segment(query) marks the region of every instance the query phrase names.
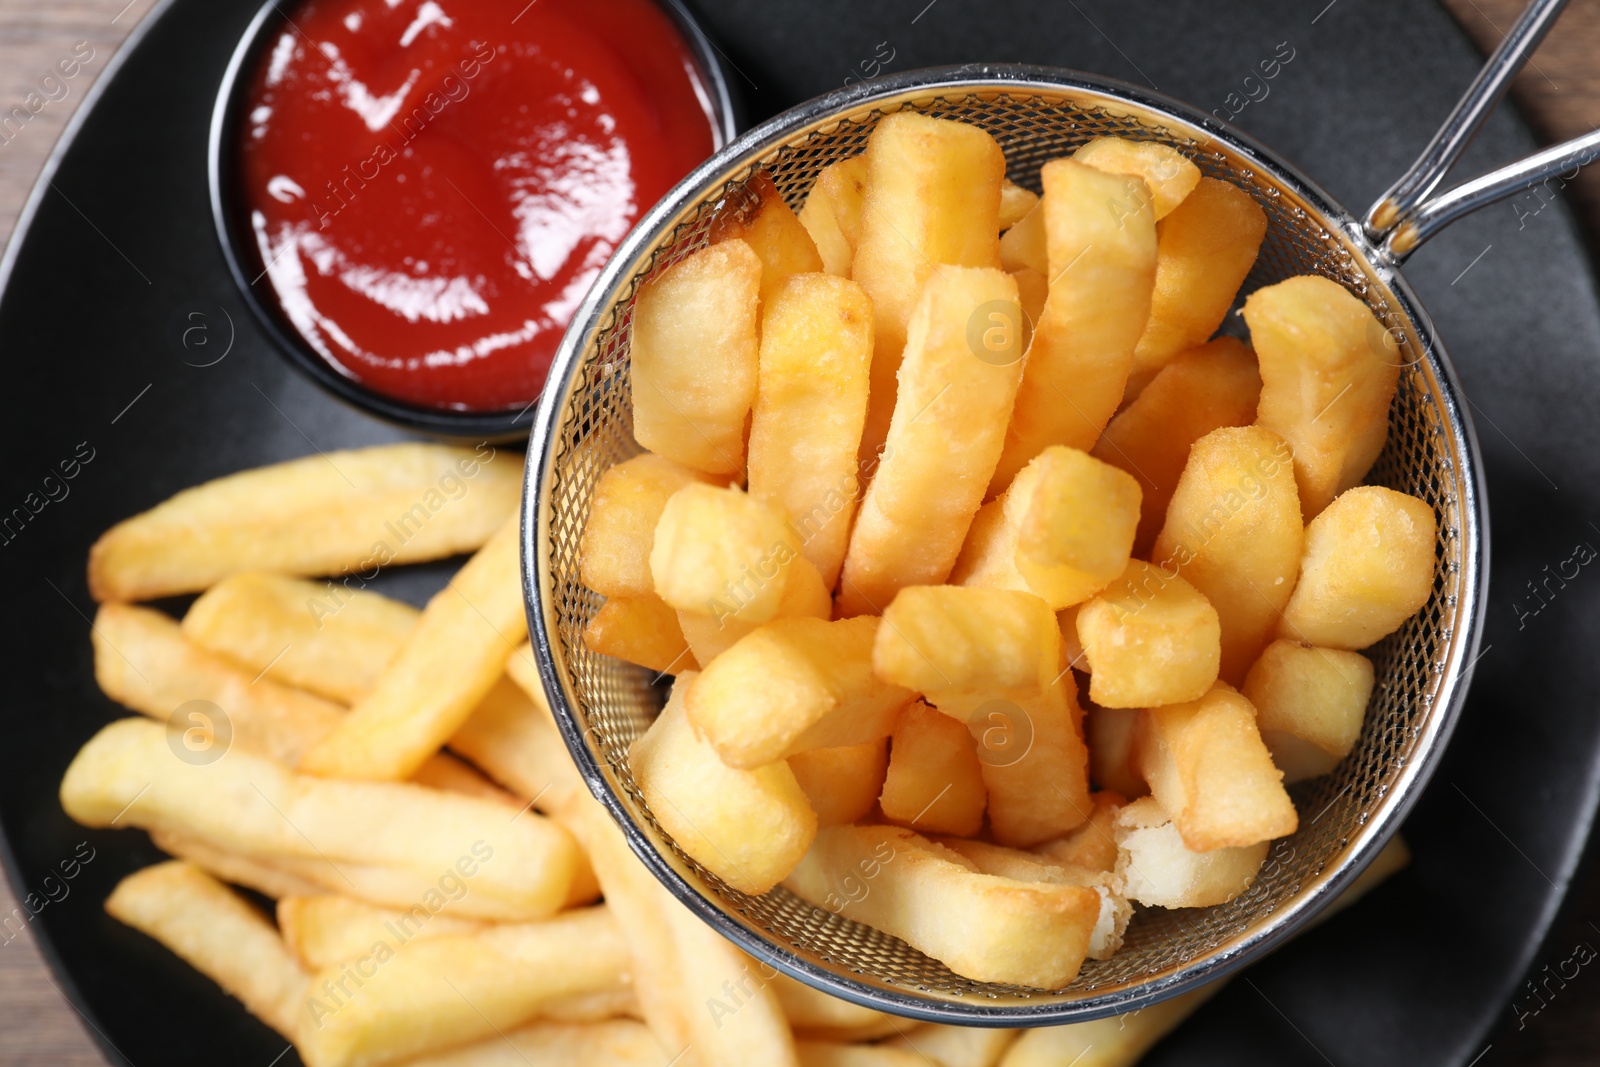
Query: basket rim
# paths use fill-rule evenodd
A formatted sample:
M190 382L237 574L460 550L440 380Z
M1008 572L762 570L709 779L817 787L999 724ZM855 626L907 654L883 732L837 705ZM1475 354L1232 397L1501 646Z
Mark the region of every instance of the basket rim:
M775 116L746 132L691 172L643 217L606 264L578 310L556 355L530 434L521 516L522 574L529 629L540 677L558 729L587 787L620 827L631 849L677 900L755 959L782 974L858 1005L921 1021L995 1027L1052 1025L1097 1019L1142 1008L1214 981L1284 944L1344 891L1392 837L1433 774L1459 719L1479 652L1487 597L1489 546L1488 503L1477 436L1452 365L1425 310L1393 260L1368 240L1356 216L1298 169L1253 138L1180 100L1124 82L1063 68L1015 64L968 64L907 71L832 91ZM1295 892L1256 928L1149 981L1101 993L1065 995L1041 990L1037 1000L1010 1005L960 1001L896 986L870 985L810 963L727 913L686 880L657 850L611 785L575 711L571 677L555 652L549 500L555 477L556 449L586 355L613 312L617 298L661 240L708 195L799 135L845 115L926 99L985 92L1074 96L1136 107L1199 142L1217 142L1294 191L1360 263L1363 273L1383 285L1412 326L1422 349L1421 364L1448 425L1440 427L1461 485L1458 539L1461 574L1456 628L1444 643L1445 675L1409 760L1373 814L1354 834L1338 867Z

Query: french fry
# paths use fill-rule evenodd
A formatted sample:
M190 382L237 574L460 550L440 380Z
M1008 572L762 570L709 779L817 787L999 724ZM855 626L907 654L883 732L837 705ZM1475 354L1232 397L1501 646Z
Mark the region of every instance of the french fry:
M642 285L633 306L630 370L635 438L644 448L690 467L713 474L740 474L744 467L744 429L757 389L759 302L764 263L745 241L735 239L708 246L667 268Z
M1222 426L1246 426L1254 422L1261 385L1254 354L1236 338L1220 337L1180 355L1157 373L1135 399L1112 419L1091 453L1098 459L1123 469L1138 479L1142 491L1141 515L1132 553L1139 558L1149 556L1194 442Z
M683 850L730 885L745 893L762 894L783 879L807 850L816 832L817 820L791 770L782 762L747 771L726 766L710 743L696 735L685 709L685 697L698 675L688 671L677 678L670 699L650 728L634 742L629 757L636 781L657 820Z
M749 437L749 494L771 506L797 530L802 554L816 566L827 589L835 586L844 557L859 490L858 453L866 414L873 347L873 310L865 291L851 281L824 273L792 276L764 299L758 388Z
M1082 713L1077 704L1075 682L1065 667L1040 692L1011 701L1003 699L981 705L967 723L979 745L982 773L987 793L990 831L996 842L1021 848L1045 842L1085 823L1090 813L1088 754L1080 732Z
M1216 332L1255 261L1267 228L1266 214L1250 195L1229 182L1203 177L1160 226L1154 287L1148 319L1134 352L1134 369L1142 373L1159 369L1180 354L1208 340Z
M302 757L298 766L307 773L333 777L391 780L407 778L460 728L503 673L506 657L526 638L527 626L520 579L520 528L513 518L453 576L448 586L431 599L414 630L372 691L326 736Z
M1244 696L1220 683L1198 701L1149 709L1143 713L1136 745L1139 768L1157 802L1170 815L1188 849L1197 852L1246 847L1294 833L1299 817L1259 732L1254 708Z
M1033 846L1031 852L1053 863L1099 871L1110 872L1115 869L1117 849L1111 830L1116 814L1126 802L1120 794L1104 789L1091 795L1091 807L1088 821L1061 837Z
M1061 1067L1064 1063L1077 1067L1135 1067L1149 1049L1219 991L1228 982L1225 978L1127 1014L1087 1022L1024 1031L1000 1062L1000 1067Z
M1196 441L1168 508L1166 521L1154 545L1154 558L1177 570L1215 607L1220 623L1220 676L1235 686L1268 643L1295 586L1302 552L1304 530L1291 450L1280 436L1257 425L1215 430Z
M1040 202L1040 197L1031 191L1012 182L1008 177L1002 180L998 223L1002 232L1012 227L1030 212Z
M796 1043L799 1067L926 1067L926 1057L882 1045L860 1044L807 1040Z
M1152 707L1198 699L1209 690L1217 678L1220 661L1220 625L1216 609L1169 564L1159 568L1135 559L1117 582L1078 609L1077 631L1090 667L1090 700L1107 709Z
M974 979L1053 989L1069 984L1079 971L1101 908L1097 892L1085 887L1019 882L979 873L963 858L902 827L836 827L819 832L815 845L784 884L804 899L895 936L949 966L955 973Z
M730 768L755 769L807 750L864 744L890 735L900 710L914 699L910 691L880 680L873 673L873 648L880 621L873 616L829 622L806 618L778 620L761 627L740 640L699 673L685 695L687 719Z
M760 625L737 617L718 616L697 611L679 611L676 618L697 663L705 667ZM783 580L783 590L774 619L812 618L826 620L832 616L833 598L815 567L805 557L797 557L787 566Z
M1235 898L1253 883L1269 850L1268 842L1235 848L1219 848L1204 852L1189 850L1173 820L1154 797L1144 797L1121 808L1113 822L1113 832L1120 851L1116 874L1121 877L1127 898L1149 906L1171 908L1204 907L1225 903Z
M1319 648L1281 639L1267 646L1244 680L1241 693L1256 708L1261 735L1287 784L1329 773L1353 749L1359 736L1376 677L1370 660L1356 652Z
M763 303L768 302L786 279L795 274L823 271L824 265L815 243L793 211L787 206L769 174L763 171L756 174L727 199L712 222L708 237L711 244L736 239L744 241L762 261L760 292Z
M1358 484L1381 453L1387 436L1389 410L1398 385L1401 359L1396 341L1363 302L1331 279L1305 274L1256 291L1245 301L1244 314L1259 361L1263 384L1257 422L1286 438L1293 450L1302 506L1307 522L1316 516L1340 493Z
M694 669L696 664L680 625L677 611L652 593L640 596L614 596L607 599L583 631L583 642L590 651L628 661L662 674L669 674L681 669Z
M1001 495L980 509L949 579L954 584L1016 589L1036 594L1056 610L1087 600L1121 574L1127 566L1140 513L1140 487L1131 475L1084 452L1063 446L1051 446L1030 461Z
M1156 261L1156 235L1150 195L1142 180L1107 173L1068 159L1052 161L1040 171L1046 194L1042 203L1048 248L1049 297L1034 327L1001 458L993 473L987 496L998 495L1030 460L1051 445L1064 445L1090 450L1121 402L1132 362L1134 345L1148 313Z
M994 268L999 266L999 217L1005 162L1002 150L991 135L975 126L902 111L886 116L871 134L865 154L867 169L859 237L850 275L873 300L875 342L868 413L860 452L864 458L876 453L889 435L892 414L897 410L897 375L912 329L911 322L925 285L945 267ZM959 329L964 332L966 316L963 312Z
M221 987L271 1028L292 1039L298 1031L307 976L266 918L230 890L192 864L172 860L143 869L123 879L104 903L109 915L155 939Z
M76 755L61 784L61 802L68 815L84 825L99 828L117 823L182 834L244 856L304 861L303 874L333 891L349 891L351 881L374 869L393 873L386 890L359 894L380 903L409 907L433 891L442 876L471 878L471 891L456 906L462 916L501 920L529 920L551 914L564 904L581 861L578 850L566 831L531 812L508 821L503 804L408 784L338 781L299 776L271 760L237 747L216 763L197 765L175 758L166 728L149 720L127 719L107 725Z
M932 1061L935 1067L996 1067L1007 1050L1021 1034L1020 1030L929 1023L917 1025L906 1025L900 1035L884 1043L885 1047L911 1053Z
M496 683L463 725L450 739L450 747L475 763L497 781L547 813L557 810L572 795L586 789L550 716L536 678L532 692L505 677ZM514 654L509 663L522 663L522 658Z
M757 625L775 618L784 592L784 574L800 552L795 533L775 509L735 487L721 488L697 484L684 487L670 498L661 514L650 559L656 594L676 610L704 614L719 622L730 619Z
M1202 178L1198 167L1173 147L1164 143L1113 137L1097 137L1079 147L1071 157L1075 161L1109 173L1141 178L1152 194L1155 221L1163 220L1193 191Z
M880 465L862 503L845 560L839 604L842 615L877 614L901 587L944 581L955 562L1000 454L1007 412L1011 410L1022 371L1015 328L1020 319L1016 282L999 270L950 267L930 275L912 314L899 373L899 393ZM973 330L996 317L1003 323L997 351L974 343ZM886 351L881 310L875 362Z
M858 745L810 750L793 754L787 762L816 814L820 826L842 825L861 821L872 811L883 788L888 766L887 738Z
M892 738L888 769L879 802L886 820L926 833L971 836L982 828L987 794L975 742L962 723L931 708L919 701L902 711Z
M819 174L798 216L814 241L828 274L849 277L860 232L864 193L867 176L867 161L865 155L857 155L827 166Z
M408 911L382 907L345 896L320 894L280 898L276 906L277 924L284 942L308 971L317 971L371 955L377 943L385 942L393 949L419 938L461 935L480 932L488 928L486 922L433 913L419 905Z
M184 491L147 512L117 524L94 544L89 559L89 589L96 601L133 601L201 591L236 573L258 569L302 577L364 572L369 580L382 566L443 558L480 547L515 511L521 495L522 455L481 445L477 451L435 444L398 444L319 455L234 474Z
M316 895L326 892L321 883L297 873L295 864L275 859L258 859L227 851L195 838L153 828L148 836L156 847L174 858L188 862L221 881L251 889L273 899L291 896Z
M664 1062L661 1047L647 1027L629 1020L611 1019L592 1025L576 1025L554 1022L533 1023L468 1046L407 1061L406 1067L568 1067L579 1064L589 1067L660 1067Z
M1434 586L1436 519L1432 508L1419 498L1378 486L1360 486L1344 492L1307 525L1299 581L1280 621L1280 635L1322 647L1353 650L1367 647L1401 627L1427 602Z
M605 596L654 596L655 589L649 562L657 526L668 498L690 483L719 484L719 479L648 451L608 468L596 484L580 545L580 572L583 584Z
M999 247L1000 262L1003 269L1014 274L1023 271L1029 271L1049 280L1048 248L1044 212L1042 200L1036 204L1001 236Z
M1085 723L1086 738L1090 753L1091 779L1103 789L1110 790L1130 799L1145 795L1149 789L1138 769L1134 748L1140 710L1131 708L1104 708L1096 705L1087 708Z

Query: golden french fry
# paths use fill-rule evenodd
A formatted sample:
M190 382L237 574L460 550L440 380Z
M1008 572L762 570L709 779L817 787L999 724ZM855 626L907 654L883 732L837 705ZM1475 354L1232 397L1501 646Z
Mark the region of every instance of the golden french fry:
M154 938L240 1001L253 1015L293 1041L299 1027L307 977L268 920L240 897L192 864L172 860L143 869L123 879L104 903L108 914Z
M860 821L872 811L883 788L888 766L887 738L858 745L834 748L814 749L793 754L787 762L817 815L819 826L843 825Z
M1030 851L1054 863L1107 872L1114 871L1117 857L1116 843L1111 831L1116 814L1125 803L1124 797L1107 789L1091 794L1091 806L1089 818L1084 824L1061 837L1034 846Z
M506 677L499 680L449 742L451 748L475 763L497 781L547 813L557 810L572 794L587 791L554 724L535 676L532 690ZM507 665L517 664L516 674L524 674L522 657L514 653Z
M1198 167L1173 147L1162 142L1132 140L1114 137L1097 137L1079 147L1071 158L1078 162L1106 172L1142 179L1152 194L1154 219L1159 221L1169 215L1195 188L1202 178Z
M762 258L743 240L733 239L703 248L651 278L641 287L633 306L630 370L635 438L644 448L693 468L715 474L740 474L744 466L744 429L757 389L759 302L763 270Z
M273 761L237 747L209 765L176 758L172 745L180 743L160 724L131 718L108 725L83 747L69 767L60 789L62 808L79 823L96 828L118 824L179 833L248 857L305 861L300 873L333 891L344 891L374 868L391 874L385 890L358 893L375 902L408 907L437 890L441 878L470 881L471 889L455 907L463 916L501 920L528 920L552 914L567 899L581 856L567 832L530 811L508 821L503 804L408 784L340 781L299 776Z
M1208 600L1219 617L1221 650L1219 674L1235 686L1268 643L1293 590L1300 565L1304 530L1291 450L1281 437L1257 425L1217 429L1196 441L1170 503L1165 524L1155 542L1153 558L1176 570Z
M1077 1067L1135 1067L1147 1051L1223 987L1227 981L1224 977L1198 989L1123 1015L1086 1022L1024 1031L1000 1062L1000 1067L1060 1067L1066 1063Z
M999 217L999 230L1004 231L1012 227L1028 214L1040 202L1040 197L1031 191L1016 184L1008 178L1003 178L1001 186Z
M1096 785L1131 799L1147 794L1148 788L1138 769L1134 750L1140 710L1132 708L1105 708L1091 705L1086 712L1085 729L1090 755L1091 777Z
M762 261L760 292L763 303L767 302L788 277L798 273L823 271L824 264L816 245L804 226L784 201L769 173L759 172L726 200L711 224L707 239L713 244L736 239L744 241Z
M740 892L762 894L782 880L805 852L815 834L817 821L792 771L782 762L747 771L726 766L708 741L696 735L685 709L685 697L698 675L688 671L677 678L671 697L652 726L633 745L629 758L637 784L660 824L688 854Z
M705 666L761 625L733 616L718 616L695 611L678 611L677 620L697 664ZM783 580L783 590L774 619L812 618L826 620L831 618L833 605L831 594L814 566L805 557L797 557L787 566Z
M89 588L96 601L130 601L201 591L236 573L258 569L302 576L355 574L369 581L382 566L442 558L478 548L514 513L521 496L522 454L480 445L477 450L429 444L398 444L319 455L234 474L184 491L147 512L119 523L98 540L89 553Z
M858 454L866 414L873 345L873 305L861 288L850 280L823 273L792 276L764 300L758 388L749 437L749 494L773 507L796 530L802 554L816 566L827 589L834 587L842 564L859 491Z
M816 843L785 884L804 899L900 938L967 978L1052 989L1071 983L1081 967L1100 909L1099 894L1086 887L1019 882L979 873L966 860L904 828L885 826L831 828L819 832Z
M886 116L872 133L865 154L867 165L860 234L850 274L872 299L875 319L875 339L868 415L862 441L862 457L874 455L886 439L897 407L897 376L912 330L911 321L926 283L946 266L994 268L999 266L999 217L1005 158L994 138L977 126L902 111ZM965 332L965 312L957 329Z
M392 780L406 778L458 730L503 673L506 657L526 638L527 626L520 579L520 529L513 518L430 600L417 625L373 690L325 737L301 758L299 768L308 773L334 777Z
M1135 560L1118 580L1078 609L1077 631L1090 668L1090 700L1106 708L1143 708L1194 700L1204 695L1217 679L1220 661L1220 625L1216 609L1169 564L1159 567Z
M1240 692L1256 708L1260 733L1287 784L1331 772L1354 747L1359 737L1375 678L1372 662L1357 652L1318 648L1283 639L1270 643L1247 674Z
M796 1043L799 1067L926 1067L928 1061L924 1056L883 1045L842 1043L833 1041L804 1040Z
M1154 797L1144 797L1121 808L1113 822L1113 832L1120 851L1116 874L1121 877L1127 898L1149 906L1171 908L1206 907L1231 901L1254 882L1269 849L1267 842L1236 848L1218 848L1203 853L1188 849L1174 821Z
M1329 649L1363 649L1398 629L1426 603L1434 587L1436 520L1432 507L1416 497L1378 486L1361 486L1345 491L1307 525L1299 579L1280 623L1280 635Z
M999 247L1000 262L1003 269L1014 274L1025 270L1030 271L1048 280L1049 274L1048 251L1044 210L1041 201L1036 204L1001 236Z
M687 719L730 768L755 769L807 750L864 744L890 735L898 714L914 697L910 691L880 680L873 672L873 648L880 620L873 616L831 622L807 618L778 620L761 627L740 640L699 673L685 695Z
M485 922L434 913L420 905L408 910L386 908L346 896L320 894L284 897L277 901L276 920L284 942L308 970L317 971L373 954L374 946L383 941L393 950L418 938L471 934L489 928Z
M986 799L983 771L974 740L962 723L931 708L919 701L902 711L892 737L889 763L879 803L886 820L927 833L972 836L982 828Z
M1090 812L1088 753L1080 732L1082 713L1077 704L1075 682L1065 667L1041 691L1012 700L1003 698L980 704L967 721L976 740L987 794L990 831L996 842L1021 848L1045 842L1085 823Z
M706 615L719 622L732 619L757 625L775 618L783 595L786 571L800 553L796 535L774 508L734 487L720 488L694 483L672 495L662 512L650 558L656 594L676 610Z
M657 525L667 501L677 490L694 483L720 484L717 478L648 451L609 468L597 481L580 545L580 572L584 585L606 596L654 596L655 588L649 562Z
M1257 423L1284 436L1293 450L1304 518L1313 519L1340 493L1358 484L1381 453L1387 436L1389 410L1398 385L1401 358L1396 340L1363 302L1334 281L1314 274L1294 277L1250 294L1243 312L1259 360L1262 383Z
M862 503L845 561L839 603L842 615L878 614L901 587L944 581L955 562L1000 453L1007 414L1011 409L1022 370L1017 332L1020 318L1016 282L999 270L946 267L930 275L913 312L899 372L899 394L880 465ZM989 348L990 333L1000 332L995 348ZM881 331L877 354L884 352Z
M819 174L799 214L799 218L812 238L828 274L849 277L860 232L864 192L867 178L867 161L865 155L857 155L827 166Z
M631 1020L609 1019L590 1025L574 1025L563 1022L542 1022L524 1026L468 1046L407 1061L405 1067L569 1067L580 1064L586 1067L661 1067L665 1062L660 1045L647 1027Z
M1250 195L1229 182L1204 177L1160 225L1154 288L1147 321L1134 352L1134 369L1149 372L1162 367L1178 355L1210 339L1220 325L1255 260L1267 228L1266 214Z
M278 859L259 859L233 853L195 838L152 828L149 835L153 844L167 854L190 863L222 881L255 890L270 898L279 899L291 896L316 895L326 892L322 884L303 874L295 863L285 863Z
M990 497L1004 490L1019 470L1051 444L1090 450L1120 404L1133 361L1133 349L1148 314L1156 269L1156 233L1149 192L1141 179L1110 174L1065 158L1047 163L1040 173L1046 194L1042 203L1048 247L1049 296L1033 331L1003 452L987 490Z
M674 609L652 593L640 596L615 596L608 598L583 631L583 642L589 651L626 660L662 674L670 674L685 669L694 669L696 665Z
M1239 339L1221 337L1180 355L1159 371L1131 403L1112 419L1092 452L1096 458L1121 468L1138 479L1142 492L1141 515L1133 549L1135 557L1147 557L1166 518L1167 510L1194 442L1223 426L1246 426L1254 422L1261 385L1254 355Z
M900 1035L884 1043L885 1047L931 1059L936 1067L997 1067L1001 1058L1022 1032L1018 1030L928 1023L917 1025L906 1025Z

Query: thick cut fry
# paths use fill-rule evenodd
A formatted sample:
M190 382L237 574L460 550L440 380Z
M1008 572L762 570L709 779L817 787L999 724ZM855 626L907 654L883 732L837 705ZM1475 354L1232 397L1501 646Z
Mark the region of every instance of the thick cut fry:
M1134 746L1140 710L1131 708L1105 708L1092 705L1086 712L1085 729L1090 755L1091 777L1094 783L1103 789L1111 790L1130 799L1147 794L1148 788L1137 767Z
M1172 818L1187 848L1197 852L1246 847L1291 834L1298 826L1298 814L1282 783L1282 773L1276 768L1258 730L1254 706L1240 694L1220 683L1199 701L1149 709L1142 714L1137 742L1138 765L1157 802Z
M686 852L733 887L750 894L762 894L783 879L805 853L816 832L817 820L791 770L781 761L751 771L726 767L710 743L696 735L685 709L686 695L698 675L688 672L678 677L670 699L651 728L633 744L629 757L635 778L655 818Z
M104 903L109 915L157 940L241 1002L255 1016L280 1033L293 1039L298 1029L307 977L268 920L241 898L195 866L178 860L147 867L123 879Z
M1140 489L1136 480L1124 471L1071 447L1051 446L1032 460L1016 477L1006 491L979 511L949 580L955 584L1017 589L1033 593L1058 610L1087 600L1121 574L1127 566L1140 513Z
M223 731L230 731L231 742L291 764L339 724L345 713L339 705L266 678L255 679L253 673L186 641L178 623L158 611L110 602L101 607L91 632L97 682L108 696L134 710L187 731L191 750L202 756L211 745L225 744Z
M1219 617L1221 650L1219 674L1227 682L1237 685L1270 639L1293 589L1300 564L1304 531L1291 451L1280 436L1259 426L1216 429L1195 443L1168 509L1166 521L1154 547L1154 558L1175 569L1209 601Z
M763 303L769 301L786 279L794 274L823 271L824 263L814 242L801 222L783 200L770 175L764 171L758 173L727 199L712 223L708 238L712 244L735 239L744 241L762 261L760 292Z
M1281 619L1281 636L1328 648L1355 650L1365 648L1398 629L1426 603L1434 588L1436 520L1432 507L1416 497L1377 486L1361 486L1344 492L1307 526L1299 581Z
M532 812L508 821L503 804L408 784L339 781L299 776L268 759L237 748L215 764L196 765L174 758L166 728L146 720L127 719L106 726L78 754L61 782L61 805L73 819L93 828L119 824L184 834L249 857L297 859L308 863L303 873L333 891L348 891L351 880L374 868L394 872L396 889L366 898L407 908L437 890L441 876L469 879L472 890L456 905L460 915L500 920L530 920L554 913L566 900L581 858L568 833Z
M858 452L866 414L873 343L873 306L861 288L849 280L824 274L804 274L790 278L766 300L762 322L758 392L749 437L749 494L768 504L795 528L802 554L816 566L827 589L835 586L844 557L859 490Z
M735 487L723 488L691 484L673 495L662 512L650 558L656 594L675 609L706 615L719 622L730 619L758 625L777 615L789 566L799 555L798 538L776 510Z
M1000 699L980 705L968 724L978 744L987 796L990 832L1000 844L1022 847L1038 844L1084 824L1090 813L1088 755L1080 730L1082 711L1077 707L1075 682L1065 667L1039 692L1016 700Z
M924 833L972 836L982 828L986 799L983 770L973 738L961 723L919 701L902 712L892 738L888 770L879 802L885 819Z
M760 625L735 616L717 616L695 611L678 611L678 622L696 662L705 667ZM783 590L774 619L812 618L826 620L832 616L832 597L815 567L803 557L797 557L788 565L783 581Z
M865 155L856 155L825 167L818 176L798 216L813 240L827 272L834 275L849 277L860 232L864 192L867 176L867 161Z
M1174 148L1161 142L1132 140L1114 137L1098 137L1078 148L1071 158L1078 162L1109 173L1141 178L1152 194L1154 219L1159 221L1169 215L1195 188L1202 178L1198 167Z
M498 452L486 443L474 450L430 444L398 444L315 456L238 473L184 491L153 509L116 525L95 543L89 557L89 588L96 601L130 601L201 591L236 573L258 569L299 576L357 573L370 580L382 566L442 558L478 548L515 512L521 493L522 453Z
M519 524L514 517L431 599L410 637L372 690L339 724L301 759L299 767L309 774L394 781L408 777L458 730L503 673L506 658L528 635L521 585Z
M1113 822L1113 832L1120 851L1116 874L1121 877L1128 899L1151 906L1171 908L1212 906L1232 900L1253 883L1268 852L1269 843L1199 852L1188 849L1174 821L1154 797L1144 797L1121 808Z
M1362 301L1332 280L1305 274L1256 291L1245 302L1244 315L1259 362L1263 385L1257 423L1284 436L1293 449L1303 512L1309 522L1339 494L1358 484L1381 453L1387 436L1389 410L1398 385L1401 359L1397 342Z
M1117 849L1111 830L1116 814L1126 802L1120 794L1106 790L1091 794L1091 809L1089 818L1083 825L1061 837L1035 846L1032 852L1054 863L1106 872L1114 871L1117 857Z
M755 769L807 750L864 744L888 736L895 727L896 716L914 697L910 691L878 679L873 672L873 648L880 621L873 616L829 622L819 619L785 619L766 624L743 638L699 673L685 695L686 714L696 733L710 744L728 767Z
M884 1043L885 1047L913 1053L933 1061L933 1067L996 1067L1006 1051L1023 1031L994 1028L985 1028L931 1023L905 1026L900 1035Z
M580 572L584 585L607 597L655 595L654 582L650 567L650 556L661 514L669 498L680 489L694 483L721 484L717 478L653 453L644 453L609 468L597 481L580 545Z
M913 312L899 376L899 395L880 465L862 503L845 562L839 603L843 615L878 613L901 587L945 581L955 562L999 457L1007 414L1011 411L1021 374L1016 327L1020 320L1016 282L999 270L945 268L930 277ZM992 329L999 329L998 350L986 347ZM995 315L1004 325L991 329L986 326ZM877 354L884 351L881 331Z
M557 810L572 795L586 789L552 720L535 675L532 691L506 677L499 680L450 740L450 747L476 764L498 782L548 813ZM526 662L515 653L508 663Z
M319 970L371 955L376 944L383 941L393 949L419 938L472 934L489 928L487 923L455 917L446 913L434 914L420 904L408 911L381 907L349 897L334 895L288 896L277 901L276 920L284 941L308 970Z
M1142 180L1104 172L1066 158L1047 163L1041 173L1045 194L1042 204L1048 249L1049 296L1034 328L1001 459L995 469L987 495L998 495L1027 463L1047 447L1058 444L1089 450L1120 404L1132 364L1134 345L1147 317L1156 269L1156 233L1150 195Z
M1147 1051L1223 987L1227 980L1222 978L1195 990L1124 1015L1087 1022L1024 1031L1000 1062L1000 1067L1059 1067L1069 1064L1073 1067L1135 1067Z
M367 693L416 624L419 613L410 606L375 593L259 572L243 572L225 579L198 598L182 618L183 636L195 645L234 660L252 672L342 703L353 704Z
M1227 426L1245 426L1254 422L1261 385L1254 355L1240 340L1222 336L1181 355L1159 371L1133 401L1111 421L1093 451L1095 457L1123 469L1138 479L1142 491L1141 514L1133 551L1136 557L1147 557L1162 526L1193 443L1214 430Z
M999 266L999 217L1005 162L1003 152L992 136L977 126L902 111L886 116L871 135L865 155L867 163L860 236L852 266L852 277L872 299L875 319L875 340L868 416L862 440L862 457L876 453L890 432L891 417L903 403L897 400L897 375L912 332L911 321L927 281L942 274L942 267L994 268ZM982 299L962 311L958 328L964 332L967 316ZM905 395L907 382L901 377L899 393Z
M1268 646L1248 673L1241 691L1256 709L1261 735L1287 784L1328 773L1356 746L1376 677L1370 660L1356 652L1319 648L1279 639Z
M580 1064L586 1067L660 1067L664 1061L660 1045L646 1026L627 1020L612 1019L590 1025L550 1022L534 1023L468 1046L407 1061L406 1067L569 1067Z
M902 827L837 827L820 832L813 848L785 884L804 899L895 936L942 962L963 977L1049 989L1061 988L1077 977L1101 908L1098 893L1087 887L1018 882L977 872L967 860Z
M257 859L236 854L197 839L152 828L149 838L156 847L169 855L193 864L219 880L254 890L273 899L295 896L322 894L327 891L321 883L299 873L294 863L285 863L279 859Z
M696 469L716 474L740 474L744 467L744 427L757 391L759 303L763 260L743 240L733 239L703 248L643 284L633 306L630 370L635 438L644 448Z
M696 666L675 610L654 594L633 597L610 597L602 606L583 631L584 645L592 652L626 660L662 674L670 674Z
M1220 662L1220 625L1216 609L1170 565L1158 567L1137 560L1130 563L1122 577L1079 609L1076 628L1090 668L1090 700L1105 708L1151 707L1197 699L1205 694L1217 679Z
M1007 179L1002 179L999 215L999 229L1003 232L1016 224L1038 205L1040 197L1031 191Z
M819 827L842 825L861 821L871 812L884 786L888 763L887 738L846 747L814 749L793 754L787 762L817 815Z
M1020 219L1002 235L999 247L1001 267L1012 274L1026 269L1048 279L1049 273L1048 248L1044 210L1041 202L1037 203Z
M1142 373L1159 369L1181 353L1209 340L1219 327L1256 258L1268 225L1264 211L1249 194L1227 181L1204 177L1160 225L1154 288L1147 321L1134 353L1134 368Z

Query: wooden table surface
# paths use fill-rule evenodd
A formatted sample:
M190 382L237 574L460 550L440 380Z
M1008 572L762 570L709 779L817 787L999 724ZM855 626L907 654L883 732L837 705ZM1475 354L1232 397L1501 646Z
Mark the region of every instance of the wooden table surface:
M83 72L66 83L67 94L49 102L9 141L0 130L0 244L5 241L48 153L83 96L119 44L153 5L151 0L0 0L0 115L21 104L55 62L72 52L94 51ZM91 1042L82 1016L59 994L28 933L0 948L0 1066L50 1064L59 1067L101 1067L105 1062ZM1600 1L1578 0L1535 55L1513 89L1516 100L1541 136L1553 142L1600 126ZM1538 1067L1586 1067L1600 1061L1600 981L1575 984L1525 1031L1503 1026L1477 1067L1517 1064ZM1558 926L1554 944L1600 943L1600 846L1594 846ZM1523 6L1523 0L1443 0L1483 49L1495 45ZM1592 242L1600 242L1600 168L1589 167L1567 191ZM9 886L0 878L0 914L9 914L16 904Z

